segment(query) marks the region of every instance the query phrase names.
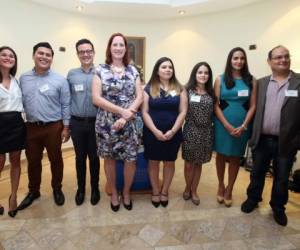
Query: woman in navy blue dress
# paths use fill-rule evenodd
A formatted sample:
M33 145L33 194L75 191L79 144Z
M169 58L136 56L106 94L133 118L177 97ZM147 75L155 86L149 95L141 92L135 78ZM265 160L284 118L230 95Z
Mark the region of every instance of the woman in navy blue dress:
M165 207L168 205L168 195L169 189L175 170L175 163L182 139L182 132L181 128L184 121L187 110L187 96L185 91L176 78L173 62L168 57L163 57L158 60L155 65L150 79L144 90L144 99L142 111L143 115L144 123L143 140L145 148L144 157L149 160L148 169L153 192L151 202L157 208L160 204ZM163 171L163 180L162 187L159 186L159 167L160 161L163 161L164 168Z

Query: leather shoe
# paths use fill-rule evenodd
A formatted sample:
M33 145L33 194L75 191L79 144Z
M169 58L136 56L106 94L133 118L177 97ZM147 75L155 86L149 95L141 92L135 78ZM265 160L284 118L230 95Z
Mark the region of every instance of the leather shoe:
M78 189L76 193L75 200L77 206L82 205L84 201L85 196L85 192L79 189Z
M4 213L4 207L0 205L0 215L3 215Z
M40 192L33 192L35 193L29 192L27 195L20 204L17 208L17 210L22 210L30 206L33 202L35 200L40 197Z
M60 190L53 190L53 194L54 200L56 204L56 205L61 206L64 204L65 200L64 194L63 194L62 190L58 189Z
M96 205L98 203L100 199L100 193L99 189L92 189L91 193L91 197L90 201L92 205Z
M112 211L117 212L119 210L120 206L120 204L114 205L111 203L110 203Z
M287 217L284 211L281 211L277 212L273 211L273 217L277 224L278 224L282 226L286 226L288 221Z
M131 199L129 204L126 204L123 199L123 204L124 208L128 210L132 210L133 204Z
M251 213L254 209L258 207L258 206L257 202L256 202L252 200L248 199L242 203L241 207L241 211L245 213Z

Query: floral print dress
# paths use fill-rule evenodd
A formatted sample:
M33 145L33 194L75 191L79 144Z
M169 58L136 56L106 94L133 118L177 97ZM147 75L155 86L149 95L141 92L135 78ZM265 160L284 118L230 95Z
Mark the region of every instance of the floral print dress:
M136 161L139 147L141 140L141 130L139 126L140 117L136 116L136 118L126 122L125 126L119 131L112 130L112 126L120 117L120 115L99 108L97 113L95 126L97 143L98 150L97 151L100 156L104 158L109 158L117 160L132 161ZM96 69L96 73L102 81L102 97L114 104L123 108L127 108L132 104L136 97L136 91L135 84L136 80L139 75L135 67L131 65L127 66L123 75L116 74L111 70L111 66L106 64L100 64Z

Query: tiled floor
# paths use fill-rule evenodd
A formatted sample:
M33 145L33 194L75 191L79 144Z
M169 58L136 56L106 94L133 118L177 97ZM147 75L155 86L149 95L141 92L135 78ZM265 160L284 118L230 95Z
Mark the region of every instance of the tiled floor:
M118 213L111 212L109 204L109 198L104 192L105 179L102 167L101 172L101 202L96 206L90 206L88 189L85 203L77 208L74 201L74 196L76 188L74 161L74 151L64 151L65 166L63 187L66 197L66 204L62 207L57 207L54 203L50 186L49 162L44 160L43 178L41 190L42 197L29 208L18 213L16 218L12 219L6 214L0 218L0 249L60 249L64 250L91 249L137 249L176 250L191 249L200 250L235 249L239 250L248 249L300 249L300 194L290 193L290 199L287 208L289 223L287 227L278 226L273 220L271 211L268 204L270 193L270 185L271 179L267 178L263 201L258 209L250 214L243 214L240 210L240 204L245 198L245 192L250 174L241 168L234 192L234 202L232 208L227 208L216 202L216 176L214 164L214 160L204 166L199 189L201 200L200 206L195 206L189 201L185 201L181 198L184 187L183 168L183 161L179 158L176 165L176 173L170 190L170 202L167 208L154 208L150 202L150 194L133 194L134 206L133 211L127 211L122 206ZM7 201L9 194L9 173L6 169L2 174L0 185L0 202L7 212ZM27 184L26 163L22 168L22 173L18 201L23 199L27 191Z

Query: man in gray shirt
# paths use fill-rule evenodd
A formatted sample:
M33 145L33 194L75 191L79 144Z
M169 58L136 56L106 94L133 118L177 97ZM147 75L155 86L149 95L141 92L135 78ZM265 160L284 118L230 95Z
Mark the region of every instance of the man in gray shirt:
M81 39L76 44L76 49L77 55L81 64L81 67L70 70L67 77L69 83L71 95L71 121L70 126L71 130L71 134L76 156L77 190L75 197L75 201L77 205L81 205L84 201L86 181L86 164L87 156L89 159L90 180L91 190L91 196L90 201L92 205L96 205L100 199L99 184L99 172L100 164L96 149L95 123L97 111L97 109L92 102L92 93L91 89L94 72L94 67L93 62L95 53L93 44L87 39Z
M62 190L63 168L63 163L61 147L62 142L66 142L69 138L70 102L70 93L68 83L65 78L50 70L54 54L53 50L50 44L46 42L37 43L33 48L33 59L35 65L33 69L21 75L20 79L20 83L22 91L24 108L27 120L26 124L27 132L26 149L25 151L28 163L29 192L17 209L21 210L31 205L33 201L40 196L40 191L43 151L46 148L51 167L52 177L51 183L53 191L54 201L59 206L63 205L65 200Z
M272 75L259 79L258 84L257 105L253 128L252 136L249 143L253 151L253 166L250 178L250 183L247 190L247 200L241 205L241 210L246 213L251 213L262 199L262 194L264 186L266 172L271 162L273 167L273 183L270 204L273 211L273 218L279 225L286 226L288 221L285 211L285 206L288 200L288 179L295 155L300 147L300 118L299 114L300 106L300 75L290 70L290 57L289 50L282 46L277 46L270 51L268 55L268 63L272 71Z

